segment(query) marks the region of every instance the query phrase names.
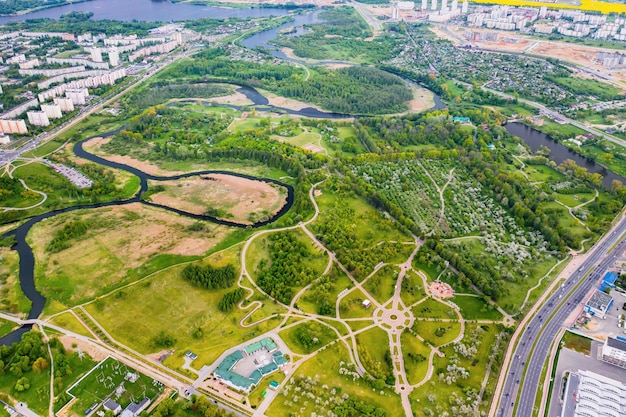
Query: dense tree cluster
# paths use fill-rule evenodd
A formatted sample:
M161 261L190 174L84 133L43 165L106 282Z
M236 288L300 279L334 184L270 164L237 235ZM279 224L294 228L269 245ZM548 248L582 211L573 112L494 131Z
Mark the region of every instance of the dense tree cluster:
M64 224L62 228L56 232L54 237L47 246L46 249L48 252L55 253L59 252L70 247L70 240L83 236L91 227L85 222L81 220L73 220Z
M184 77L194 76L199 77L210 76L224 78L231 81L252 86L259 86L282 95L318 104L331 111L353 114L380 114L393 113L406 110L406 101L412 99L412 92L400 78L379 69L368 67L352 67L333 70L318 68L308 81L304 81L302 71L292 66L282 65L259 64L238 60L232 60L224 56L222 51L213 49L196 56L194 60L186 61L170 71L169 75L173 77L177 74Z
M234 283L236 276L236 272L234 266L230 264L217 268L210 265L202 266L195 264L190 264L185 267L182 272L182 276L184 279L189 281L195 286L207 289L221 289L231 287Z
M269 263L265 258L260 262L257 268L258 272L257 284L269 295L286 304L289 304L294 294L293 287L306 285L315 277L313 271L309 266L304 266L304 261L310 254L306 244L299 240L294 233L288 232L283 233L273 233L267 237L267 242L270 258Z
M384 409L371 404L367 404L355 397L351 396L347 400L335 407L333 411L337 417L386 417L387 413Z
M170 84L163 82L159 82L151 84L148 88L133 92L128 98L127 106L132 108L141 109L160 104L175 98L207 98L226 95L231 91L226 87L213 84L203 84L199 83L191 84Z
M238 288L225 294L218 304L218 309L223 312L232 311L237 304L244 298L245 294L245 290L242 288Z

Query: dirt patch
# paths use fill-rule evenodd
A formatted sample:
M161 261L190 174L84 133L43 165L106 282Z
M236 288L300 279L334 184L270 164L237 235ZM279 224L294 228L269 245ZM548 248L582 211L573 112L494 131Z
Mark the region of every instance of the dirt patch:
M310 143L303 146L302 147L302 148L312 152L317 153L324 152L325 150L323 147Z
M178 180L151 182L151 186L160 185L165 186L165 191L152 194L150 198L154 203L183 210L195 214L207 214L245 224L250 224L261 219L270 217L279 211L286 203L287 192L284 188L258 180L253 180L225 174L210 174Z
M104 360L108 355L108 353L97 348L91 344L76 338L72 336L66 335L62 335L59 339L67 351L75 351L79 349L83 352L91 357L94 361L98 362Z
M413 94L413 99L407 103L410 112L420 112L432 108L434 105L434 94L428 90L414 86L412 86Z
M148 174L155 175L173 175L182 174L182 171L171 171L163 169L150 162L136 159L129 156L115 155L107 154L100 148L105 144L111 141L112 138L108 137L108 138L97 137L88 141L83 144L84 149L91 153L93 153L109 161L124 164L138 169Z

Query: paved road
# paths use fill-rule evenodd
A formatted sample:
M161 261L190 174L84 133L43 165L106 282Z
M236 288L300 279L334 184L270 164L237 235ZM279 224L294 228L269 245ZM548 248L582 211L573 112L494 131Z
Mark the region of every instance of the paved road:
M548 357L552 343L567 317L574 311L592 287L597 286L606 271L614 261L614 252L626 250L626 239L622 240L611 252L610 249L626 231L626 218L622 218L616 227L607 238L593 248L584 262L546 302L537 312L523 332L516 347L505 381L496 413L497 417L512 417L516 408L515 417L532 417L537 394L540 390L540 377L544 363ZM572 287L583 280L585 281L574 291L569 294ZM526 374L522 377L523 368L527 364ZM584 276L593 269L592 273L585 280ZM517 399L517 407L513 406Z

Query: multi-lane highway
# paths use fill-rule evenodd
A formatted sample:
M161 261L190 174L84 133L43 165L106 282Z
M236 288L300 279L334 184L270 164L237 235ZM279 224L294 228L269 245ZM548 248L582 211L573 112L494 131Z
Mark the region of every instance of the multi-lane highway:
M542 369L548 358L553 342L568 316L579 307L579 303L584 302L584 296L597 284L614 261L617 253L626 250L626 239L619 242L620 237L626 232L626 216L618 224L600 243L596 244L580 267L567 279L536 313L523 331L512 357L501 394L499 404L496 413L496 417L531 417L540 388ZM576 289L571 289L584 280ZM585 277L589 271L593 271L589 276ZM619 243L611 249L618 241Z

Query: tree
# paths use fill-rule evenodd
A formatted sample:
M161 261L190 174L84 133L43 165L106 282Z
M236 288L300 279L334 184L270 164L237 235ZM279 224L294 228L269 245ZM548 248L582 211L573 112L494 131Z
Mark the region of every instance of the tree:
M32 366L33 371L37 372L41 372L42 371L48 367L48 362L45 358L41 357L40 357L35 360L35 361Z
M30 387L30 382L28 378L24 377L22 377L16 382L15 387L14 387L16 391L21 392L28 390Z

